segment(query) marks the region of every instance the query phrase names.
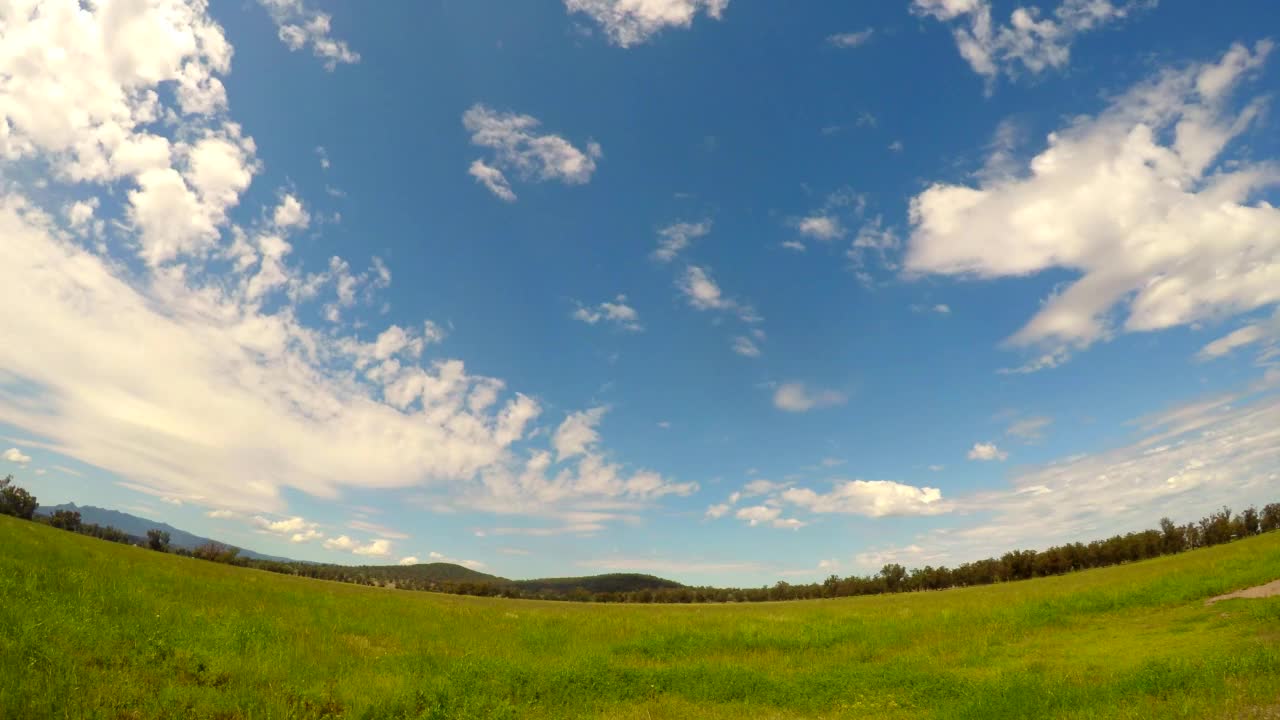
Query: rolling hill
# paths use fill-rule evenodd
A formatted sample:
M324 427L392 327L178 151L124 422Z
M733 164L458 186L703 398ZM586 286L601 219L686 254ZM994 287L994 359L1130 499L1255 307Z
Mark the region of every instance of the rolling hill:
M359 718L625 719L860 718L967 720L1002 718L1225 720L1274 717L1280 692L1280 597L1225 600L1208 607L1205 599L1280 578L1280 532L1135 563L1037 579L950 590L800 602L667 606L548 602L408 592L281 575L144 550L0 515L0 717L11 718Z
M363 576L382 584L421 586L425 583L477 583L498 586L514 586L530 592L566 594L579 587L593 592L624 592L638 590L682 587L679 583L649 575L620 573L581 577L520 580L511 580L452 563L427 563L407 566L382 565L339 566L323 563L313 563L259 553L245 548L239 548L240 555L251 559L287 563L298 563L328 568L340 568L346 574ZM37 514L50 515L59 510L80 512L82 522L114 527L138 539L144 539L148 530L158 529L169 533L171 546L191 550L211 542L216 542L233 547L237 546L193 534L166 523L115 510L67 503L60 505L38 507Z
M156 529L170 533L170 546L191 550L211 542L222 542L212 539L198 536L170 525L166 523L141 517L120 511L90 506L78 506L74 502L53 506L40 506L37 510L38 515L51 515L58 510L79 512L83 522L116 528L134 537L145 538L148 530ZM220 543L232 547L238 547L241 555L254 559L278 561L289 561L288 558L263 554L227 543Z

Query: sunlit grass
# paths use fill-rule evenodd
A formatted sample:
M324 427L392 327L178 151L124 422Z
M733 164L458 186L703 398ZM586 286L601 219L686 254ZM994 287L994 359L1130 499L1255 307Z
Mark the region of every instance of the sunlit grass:
M1280 598L1229 601L1205 608L1206 597L1280 578L1280 533L1145 562L999 586L862 598L741 605L599 605L489 599L377 589L268 574L103 542L0 516L0 718L732 718L1229 718L1280 705Z

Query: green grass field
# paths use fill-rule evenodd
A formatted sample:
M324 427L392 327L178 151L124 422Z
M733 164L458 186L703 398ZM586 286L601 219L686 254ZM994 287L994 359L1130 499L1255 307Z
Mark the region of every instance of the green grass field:
M1204 598L1280 578L1280 533L1140 563L999 586L862 598L748 605L620 606L487 599L368 588L275 575L115 545L0 515L0 718L956 718L1280 718L1280 598L1227 601L1205 608Z

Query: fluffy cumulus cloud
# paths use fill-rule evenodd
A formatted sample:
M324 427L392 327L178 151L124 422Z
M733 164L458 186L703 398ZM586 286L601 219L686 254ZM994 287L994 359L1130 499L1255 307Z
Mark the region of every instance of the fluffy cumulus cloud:
M1249 48L1236 44L1217 61L1163 72L1118 97L1098 116L1081 118L1047 138L1047 146L1019 171L986 175L978 186L936 183L911 200L912 231L906 258L906 272L984 278L1023 276L1061 268L1080 276L1046 299L1036 314L1007 341L1010 346L1035 350L1032 361L1014 371L1035 371L1059 365L1077 351L1121 332L1144 332L1209 321L1269 306L1280 300L1280 211L1258 197L1280 180L1280 173L1273 164L1252 162L1245 147L1225 157L1228 147L1253 125L1261 112L1261 99L1235 101L1236 88L1261 69L1273 46L1266 41ZM1248 332L1209 352L1248 340Z
M644 43L657 33L667 28L689 28L697 14L702 13L714 19L720 19L730 0L565 0L565 6L568 12L585 14L597 23L605 32L613 44L625 48Z
M788 219L787 224L803 238L826 243L844 238L850 233L850 228L864 224L868 203L867 197L847 187L842 187L832 192L825 197L821 206L805 215ZM868 113L863 113L853 125L857 127L874 126L876 119ZM784 247L799 251L805 250L804 242L793 240L784 243ZM823 129L824 134L833 134L851 126L835 125Z
M927 531L905 546L875 549L859 562L874 569L885 562L901 562L906 565L953 564L998 554L1016 547L1043 548L1057 543L1078 541L1152 527L1164 516L1181 523L1197 520L1208 510L1226 504L1236 509L1273 501L1280 476L1280 399L1275 390L1280 377L1270 377L1245 390L1180 407L1142 420L1143 437L1132 444L1102 453L1077 456L1026 471L1015 477L1010 486L954 498L956 513L982 519L949 528Z
M594 306L588 306L580 305L573 313L573 318L591 325L595 325L604 322L630 332L639 332L644 329L640 321L639 313L634 308L627 304L627 296L619 295L612 301L606 301Z
M556 452L559 460L584 454L590 446L598 442L599 435L596 429L607 411L608 407L597 407L586 411L570 414L557 429L552 440L552 445Z
M252 520L252 524L262 532L277 535L288 540L293 543L305 543L325 537L318 529L318 525L296 516L274 521L261 516L255 516Z
M796 229L804 236L822 241L830 241L844 237L845 231L839 219L828 215L815 215L799 219L796 223Z
M405 566L417 565L421 561L415 556L407 556L402 558L398 561L398 565Z
M752 526L766 525L779 528L800 529L809 523L801 519L783 517L787 508L816 515L823 514L858 515L871 518L895 516L926 516L951 512L954 504L944 501L940 488L914 486L891 481L833 480L830 491L824 493L786 483L776 483L762 478L747 483L740 491L732 493L725 502L709 506L703 515L707 519L719 519L730 515ZM743 498L762 498L751 505L735 509Z
M543 537L562 535L593 535L606 529L611 522L635 522L640 512L665 497L690 495L699 488L696 482L679 482L647 469L628 469L610 459L601 446L600 426L609 409L599 407L569 414L552 435L550 441L553 451L533 450L521 458L509 454L507 462L490 467L481 472L479 486L456 487L447 495L425 495L417 501L438 513L465 510L528 518L537 524L509 525L485 530L486 534Z
M292 237L311 224L305 201L292 193L277 193L266 208L239 208L261 166L252 137L231 119L220 77L230 71L232 49L200 0L101 4L46 0L0 11L0 160L6 177L46 177L37 194L7 179L0 182L0 316L6 342L0 344L0 422L41 440L41 447L126 478L134 489L207 507L289 541L321 540L317 525L287 514L286 490L332 499L348 489L410 488L477 499L474 506L523 506L525 494L562 512L567 498L594 500L597 506L556 517L583 526L621 517L600 504L640 511L666 495L692 493L694 484L672 482L650 471L624 472L593 439L563 467L538 464L551 453L530 446L540 403L508 389L500 379L472 375L458 359L423 358L425 348L444 339L442 329L430 321L376 327L377 292L391 283L391 270L375 257L365 272L336 256L314 268L292 258ZM530 130L521 119L479 112L475 131L506 167L583 180L589 171L547 137L496 130L489 121ZM374 557L390 553L390 540L357 541L345 535L325 539L326 547ZM509 495L511 477L525 484Z
M795 530L803 527L807 524L795 518L781 518L782 511L780 507L769 505L758 505L741 508L735 514L736 518L744 521L750 526L768 526L781 529L791 529Z
M729 312L738 316L743 322L756 323L762 321L751 305L726 295L714 278L709 270L703 267L691 265L677 279L677 287L684 296L689 305L697 310Z
M786 412L801 413L816 409L842 405L847 402L847 396L843 393L829 389L811 388L804 383L796 382L788 382L778 386L774 392L773 401L775 407Z
M358 556L377 558L387 557L391 554L392 546L391 541L384 539L377 539L366 543L362 543L346 535L342 535L324 541L323 546L327 550L351 553Z
M326 69L332 71L340 64L352 64L360 61L360 55L349 48L346 42L331 37L331 16L325 13L314 11L305 7L302 0L258 0L267 10L278 29L278 37L292 52L310 47L313 54L322 60Z
M779 497L785 502L805 509L814 513L833 513L880 517L902 515L932 515L948 512L950 508L943 500L941 490L937 488L919 487L888 481L845 480L837 482L829 493L820 493L804 488L790 488L782 492Z
M9 448L0 455L6 461L24 466L32 461L32 458L17 448Z
M711 232L712 223L709 219L696 223L678 222L658 230L659 244L653 254L654 258L662 262L669 262L675 259L679 254L690 246L693 240L706 236Z
M1050 69L1061 70L1069 63L1071 47L1077 36L1125 19L1139 10L1156 5L1156 0L1064 0L1047 16L1040 8L1019 6L1013 10L1007 26L995 23L990 0L912 0L911 10L917 15L929 17L955 25L953 32L959 53L974 71L988 80L988 88L1000 74L1013 75L1023 72L1038 74Z
M967 459L975 461L1005 461L1008 457L1008 453L1002 450L994 443L984 443L980 442L974 444L967 454Z
M465 129L471 133L471 144L493 151L490 161L476 159L468 170L473 178L502 200L512 202L517 199L508 177L508 172L525 181L542 182L555 180L572 186L589 182L603 153L599 143L588 141L584 150L580 150L567 140L557 135L539 132L541 122L532 116L494 110L477 103L464 113L462 120Z

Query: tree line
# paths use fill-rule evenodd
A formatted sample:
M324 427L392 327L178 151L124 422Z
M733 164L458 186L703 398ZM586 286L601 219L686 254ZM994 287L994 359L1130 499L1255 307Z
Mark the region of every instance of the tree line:
M932 590L992 584L1048 576L1142 560L1230 542L1253 535L1280 530L1280 503L1269 504L1260 510L1251 507L1237 513L1224 506L1198 521L1180 525L1164 517L1156 528L1084 543L1076 542L1040 550L1014 550L999 556L962 564L954 568L926 566L909 570L898 563L887 564L875 575L842 577L833 574L822 582L803 584L778 583L757 588L728 588L684 586L602 590L556 583L518 583L501 579L438 579L396 566L351 566L293 561L260 560L239 556L239 549L212 541L195 549L171 548L168 533L153 528L145 538L134 537L117 529L81 522L79 512L59 510L49 517L35 517L36 497L14 484L11 476L0 480L0 513L46 523L56 528L184 556L289 575L374 586L480 596L613 603L683 603L752 602L830 598Z

